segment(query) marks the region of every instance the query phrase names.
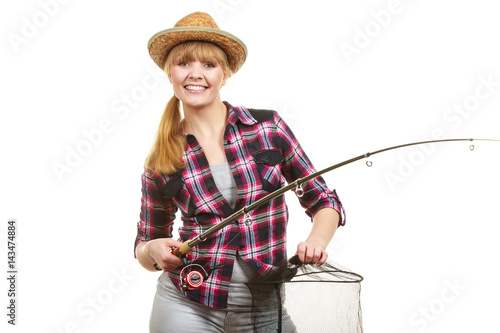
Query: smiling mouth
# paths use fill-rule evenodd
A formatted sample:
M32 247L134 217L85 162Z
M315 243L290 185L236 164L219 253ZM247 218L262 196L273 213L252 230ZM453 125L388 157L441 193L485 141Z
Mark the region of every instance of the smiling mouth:
M184 87L186 88L184 89L186 89L190 91L203 91L207 89L207 87L194 85L188 85Z

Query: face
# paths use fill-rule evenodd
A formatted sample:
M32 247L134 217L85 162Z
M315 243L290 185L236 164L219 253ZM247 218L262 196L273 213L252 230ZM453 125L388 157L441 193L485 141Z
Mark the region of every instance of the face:
M220 89L225 83L226 78L222 67L216 63L201 62L197 60L191 61L179 61L174 63L170 70L168 77L173 86L174 92L178 99L182 101L184 107L199 109L212 106L216 106L221 103L220 94Z

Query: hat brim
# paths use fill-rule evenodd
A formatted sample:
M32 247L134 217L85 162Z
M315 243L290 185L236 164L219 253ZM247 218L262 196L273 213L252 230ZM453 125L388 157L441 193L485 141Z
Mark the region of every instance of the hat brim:
M201 27L196 26L194 27L177 27L164 30L159 32L152 36L148 42L148 50L151 57L156 64L163 70L166 58L171 49L181 43L189 41L206 41L217 45L225 52L228 58L229 66L233 73L237 72L246 60L247 53L247 49L244 43L237 37L227 32L217 29Z

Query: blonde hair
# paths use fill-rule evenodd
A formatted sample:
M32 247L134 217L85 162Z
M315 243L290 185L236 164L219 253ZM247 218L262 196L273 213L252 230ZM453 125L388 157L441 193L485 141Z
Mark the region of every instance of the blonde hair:
M174 95L167 104L164 111L157 131L155 140L150 152L146 159L145 166L147 168L160 176L174 173L179 170L185 167L182 157L186 147L186 142L185 137L182 133L183 121L180 110L180 100ZM164 70L168 76L170 73L170 68L178 62L189 61L213 62L219 64L228 78L233 74L230 69L226 55L223 50L214 44L206 42L196 41L182 43L173 48L169 53L165 61Z

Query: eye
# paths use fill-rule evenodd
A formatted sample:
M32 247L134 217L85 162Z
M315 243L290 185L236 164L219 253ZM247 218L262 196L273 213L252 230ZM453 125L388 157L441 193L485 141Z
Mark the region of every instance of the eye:
M178 63L178 66L188 66L188 63L183 61L182 61Z
M207 63L206 62L205 67L208 67L213 68L217 66L213 63Z

